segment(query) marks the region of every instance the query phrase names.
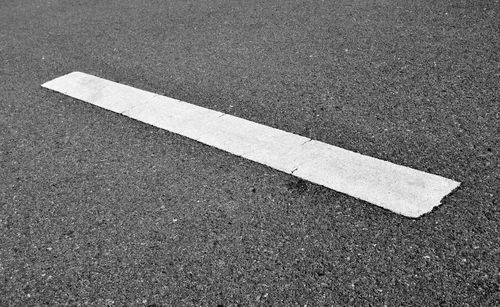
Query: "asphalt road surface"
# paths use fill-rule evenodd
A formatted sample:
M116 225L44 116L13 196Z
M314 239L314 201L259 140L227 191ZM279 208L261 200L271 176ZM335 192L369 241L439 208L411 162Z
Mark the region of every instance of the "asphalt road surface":
M500 4L499 0L386 1L237 1L233 0L167 1L123 0L101 1L40 0L26 1L0 0L0 306L491 306L500 305L499 157L500 139ZM461 187L445 199L439 208L418 219L408 219L370 204L176 135L39 87L42 83L72 71L84 72L250 120L462 182Z

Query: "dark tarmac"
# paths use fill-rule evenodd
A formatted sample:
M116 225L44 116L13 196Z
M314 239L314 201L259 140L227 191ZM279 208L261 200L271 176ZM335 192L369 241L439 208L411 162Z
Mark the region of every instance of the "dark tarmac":
M500 1L464 1L366 1L138 1L0 0L0 306L500 306L499 153L500 141ZM461 187L445 199L440 207L419 219L411 219L168 132L42 88L40 84L72 71L81 71L285 130L364 154L461 181Z

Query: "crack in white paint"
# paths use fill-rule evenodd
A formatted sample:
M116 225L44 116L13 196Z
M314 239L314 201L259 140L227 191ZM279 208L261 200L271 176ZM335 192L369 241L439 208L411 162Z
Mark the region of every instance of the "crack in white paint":
M119 114L127 116L135 109L143 107L151 102L155 97L159 96L160 95L155 95L155 96L143 103L132 106L128 109L121 112Z
M301 145L305 145L307 143L311 142L312 140L313 139L308 139L308 140L301 144Z

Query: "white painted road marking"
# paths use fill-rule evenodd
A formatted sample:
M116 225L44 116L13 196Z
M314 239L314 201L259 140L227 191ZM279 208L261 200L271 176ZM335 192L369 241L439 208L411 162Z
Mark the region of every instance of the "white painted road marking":
M419 217L439 205L442 198L458 187L460 183L446 178L367 156L291 133L205 108L79 72L74 72L50 81L41 86L47 88L152 125L184 136L312 182L369 202L408 217Z

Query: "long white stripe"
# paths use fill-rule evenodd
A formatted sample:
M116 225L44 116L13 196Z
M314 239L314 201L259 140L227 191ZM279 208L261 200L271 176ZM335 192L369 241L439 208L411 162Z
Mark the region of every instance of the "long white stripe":
M185 136L203 143L246 158L298 177L355 197L409 217L417 217L430 211L440 204L441 199L460 185L452 180L350 151L318 141L205 108L110 81L79 72L73 72L43 84L44 87L172 132Z

